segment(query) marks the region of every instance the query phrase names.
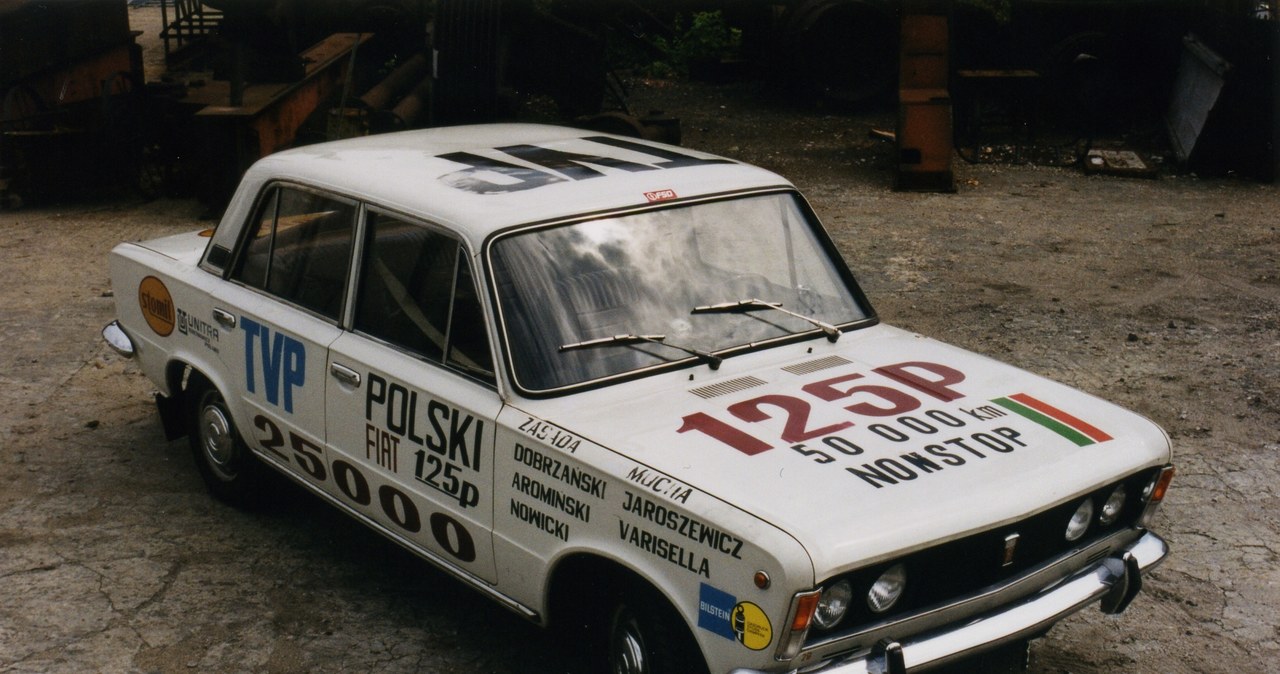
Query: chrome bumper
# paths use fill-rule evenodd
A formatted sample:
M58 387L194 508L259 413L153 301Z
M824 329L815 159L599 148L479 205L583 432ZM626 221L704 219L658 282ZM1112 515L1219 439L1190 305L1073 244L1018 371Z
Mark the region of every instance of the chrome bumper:
M900 674L923 670L957 660L1016 640L1030 638L1044 631L1060 620L1093 602L1100 601L1102 610L1107 613L1119 613L1125 609L1141 588L1141 574L1161 562L1168 553L1167 543L1155 534L1147 532L1118 556L1106 558L1068 578L1052 588L959 625L946 627L898 641L886 639L869 652L837 660L815 669L804 669L805 674ZM751 674L751 670L737 670L733 674Z

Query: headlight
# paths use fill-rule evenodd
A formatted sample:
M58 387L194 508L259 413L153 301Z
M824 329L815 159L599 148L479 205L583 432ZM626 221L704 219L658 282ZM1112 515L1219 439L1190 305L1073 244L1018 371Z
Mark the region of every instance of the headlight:
M1108 526L1116 522L1123 510L1126 500L1126 493L1123 485L1119 485L1113 490L1101 509L1098 519L1099 523L1103 526Z
M890 609L900 598L905 588L906 574L905 567L901 564L896 564L884 572L872 585L867 596L868 607L875 613L882 613Z
M828 587L822 592L813 616L814 624L821 629L830 629L840 622L849 608L853 593L850 583L845 580L841 580Z
M1086 498L1079 506L1072 516L1067 525L1065 533L1065 537L1067 541L1073 542L1081 538L1087 530L1092 519L1094 511L1094 508L1091 500Z

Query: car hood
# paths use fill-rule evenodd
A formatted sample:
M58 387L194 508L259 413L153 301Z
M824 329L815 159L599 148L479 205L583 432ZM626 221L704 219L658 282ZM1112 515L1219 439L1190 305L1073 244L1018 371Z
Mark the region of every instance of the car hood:
M991 359L883 324L844 334L835 344L820 340L782 346L725 360L718 372L702 366L558 398L520 403L530 412L737 507L789 533L808 549L818 579L861 565L1023 518L1141 469L1166 463L1171 458L1168 437L1149 420L1085 393Z

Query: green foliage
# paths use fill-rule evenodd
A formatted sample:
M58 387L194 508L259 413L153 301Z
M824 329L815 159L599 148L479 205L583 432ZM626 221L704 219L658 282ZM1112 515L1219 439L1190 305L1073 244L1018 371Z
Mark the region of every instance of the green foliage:
M974 8L989 14L1000 24L1004 25L1009 23L1012 19L1012 10L1013 0L957 0L957 4Z
M663 57L645 68L647 75L659 77L688 76L690 64L699 62L716 61L737 55L741 45L742 35L741 29L730 27L720 11L694 13L688 26L684 17L680 15L676 16L671 37L656 36L652 42Z

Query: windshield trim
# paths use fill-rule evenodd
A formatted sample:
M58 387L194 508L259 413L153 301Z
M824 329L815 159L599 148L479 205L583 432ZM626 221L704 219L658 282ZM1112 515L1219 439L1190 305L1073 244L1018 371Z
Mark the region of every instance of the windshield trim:
M524 397L535 399L556 397L639 379L661 373L704 365L703 360L693 355L624 372L548 389L531 389L519 381L514 364L503 308L497 293L497 282L491 257L494 244L502 239L532 231L570 225L593 220L685 207L702 203L775 194L792 195L808 222L816 224L812 231L818 243L827 254L833 267L866 317L835 325L843 332L848 333L878 324L879 318L822 224L805 198L794 187L782 185L776 187L758 188L716 193L661 202L578 214L571 216L522 224L497 230L486 238L482 246L483 270L501 352L502 365L512 388ZM818 338L826 338L824 331L816 326L811 329L714 351L715 356L727 358L755 351Z

